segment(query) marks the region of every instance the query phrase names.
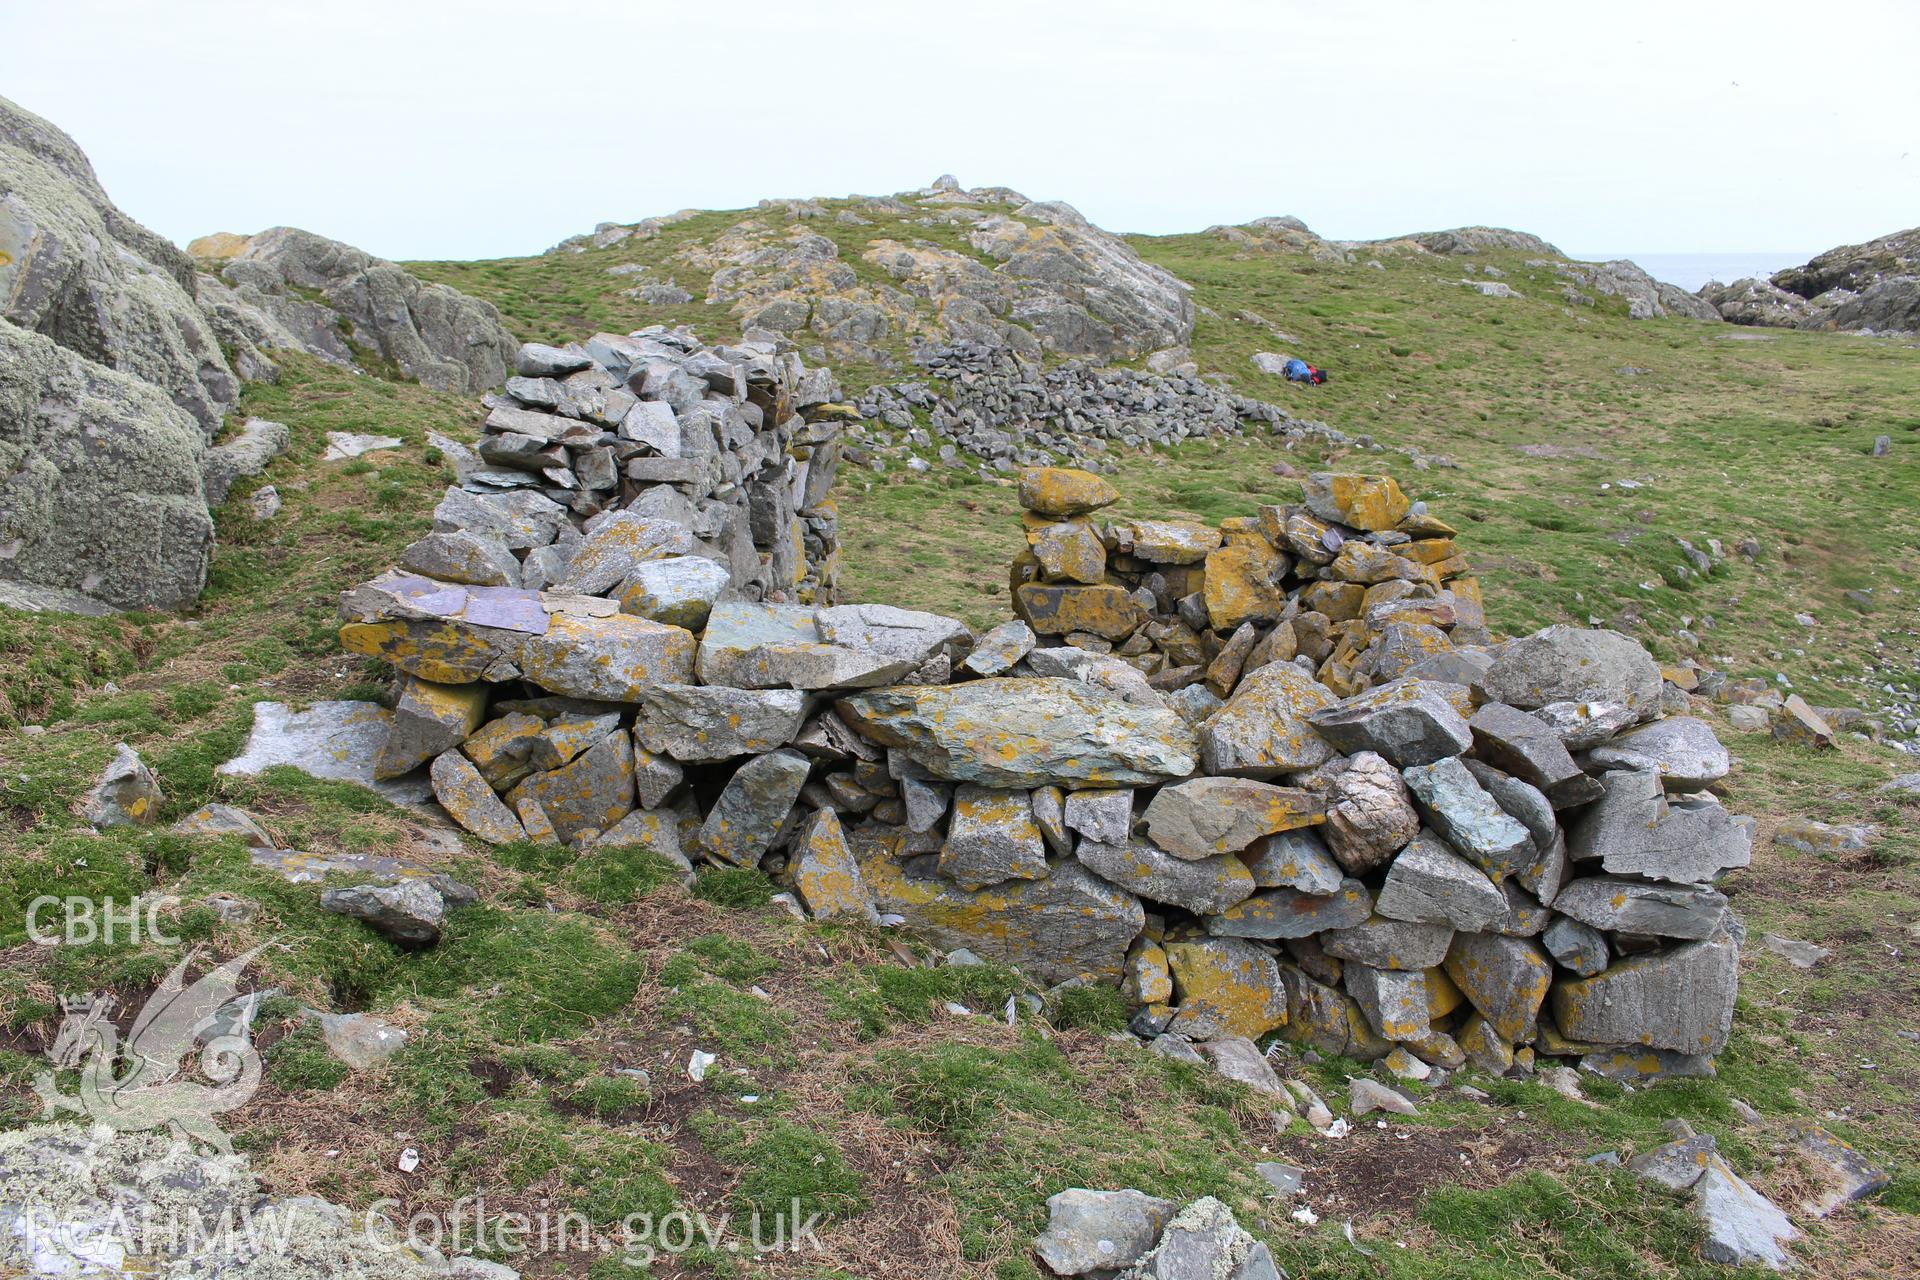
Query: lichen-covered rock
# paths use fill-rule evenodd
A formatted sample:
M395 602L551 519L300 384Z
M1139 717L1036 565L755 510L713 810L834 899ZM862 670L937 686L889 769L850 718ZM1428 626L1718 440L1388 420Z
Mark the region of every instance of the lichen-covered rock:
M1129 948L1122 985L1123 992L1135 1005L1155 1005L1169 1003L1173 997L1172 979L1165 950L1160 942L1144 935Z
M1537 1017L1553 979L1553 964L1533 940L1488 933L1457 933L1448 954L1444 971L1498 1035L1512 1045L1534 1039ZM1560 1029L1568 1031L1564 1019Z
M1139 900L1069 860L1057 863L1044 880L1010 880L976 892L966 890L937 873L936 860L930 856L901 861L890 844L856 843L856 853L878 912L900 916L909 930L941 948L966 947L984 959L1015 966L1042 982L1055 983L1075 978L1111 982L1121 977L1126 951L1145 921Z
M478 768L458 750L449 749L435 758L429 772L435 797L460 826L488 843L499 844L524 839L526 833L520 821L498 797Z
M298 713L284 703L262 701L253 704L254 723L241 754L219 765L217 773L252 775L278 765L290 766L315 777L364 785L400 805L423 801L432 793L426 779L412 774L389 780L375 778L373 769L391 729L392 712L376 703L349 701L317 701Z
M712 859L738 867L755 867L779 833L810 772L810 762L796 750L785 748L749 759L732 776L699 830L698 844Z
M1110 482L1089 472L1066 468L1027 468L1019 477L1019 503L1025 509L1047 517L1062 518L1089 514L1118 500L1119 493Z
M995 789L965 783L956 789L947 838L939 856L939 871L966 889L975 890L1010 879L1034 879L1046 876L1049 870L1042 838L1028 791Z
M1114 527L1122 551L1148 563L1184 565L1202 562L1222 543L1222 534L1217 528L1191 521L1136 520Z
M812 709L812 697L795 689L736 689L731 687L660 683L644 690L634 730L637 740L648 750L685 763L707 763L768 752L796 741Z
M1014 619L994 627L979 638L962 665L967 672L980 676L998 676L1009 670L1034 648L1036 637L1032 628L1022 620Z
M1657 714L1661 705L1661 677L1657 666L1640 643L1615 631L1554 625L1501 646L1479 685L1488 699L1528 711L1559 702L1624 704L1639 719Z
M1636 1157L1628 1166L1636 1173L1676 1191L1691 1191L1694 1213L1704 1222L1706 1238L1700 1247L1703 1258L1731 1266L1753 1265L1782 1271L1797 1265L1785 1245L1801 1235L1784 1212L1745 1181L1719 1155L1712 1135L1694 1135Z
M847 841L837 814L832 809L821 809L805 822L799 833L794 861L794 884L807 908L817 918L872 915L873 911L857 859Z
M1427 764L1468 751L1474 741L1466 720L1454 703L1460 691L1433 682L1404 678L1361 693L1332 706L1317 710L1308 717L1315 731L1343 753L1374 752L1402 767Z
M1704 886L1688 884L1657 884L1627 877L1593 876L1569 881L1553 901L1554 910L1597 929L1653 937L1705 939L1719 930L1728 913L1727 896Z
M1492 877L1512 874L1531 864L1537 854L1532 835L1524 825L1504 811L1458 758L1446 758L1429 765L1414 766L1403 770L1403 776L1422 813L1449 845Z
M515 787L507 798L516 808L523 799L538 804L560 842L567 842L583 830L606 831L634 807L633 747L631 739L624 733L612 733L560 769L530 774Z
M481 726L487 703L487 690L484 684L445 685L410 677L403 680L395 703L392 727L374 767L375 777L395 778L462 743Z
M1562 809L1592 801L1599 795L1599 785L1576 764L1561 735L1541 718L1500 703L1489 703L1475 710L1469 722L1475 753L1490 764L1524 780L1542 792L1555 807Z
M543 634L527 636L519 649L518 663L525 678L551 692L567 696L611 702L638 702L656 684L688 683L692 678L695 638L685 629L625 614L594 617L555 614Z
M1145 785L1192 774L1196 755L1193 732L1171 711L1139 706L1077 682L1047 679L992 679L951 686L902 686L853 694L838 701L838 713L867 739L899 750L938 778L996 787L1023 788L1052 784Z
M1407 922L1374 915L1358 923L1329 931L1321 937L1321 945L1329 956L1384 970L1424 971L1440 965L1446 957L1455 931L1447 922Z
M127 743L117 743L113 757L100 778L81 800L82 815L95 827L128 826L150 826L157 822L164 795L155 776L138 754Z
M1146 808L1144 818L1149 836L1159 848L1179 858L1200 859L1241 852L1263 836L1316 824L1325 818L1324 802L1309 792L1247 779L1229 778L1197 778L1161 787Z
M159 387L91 360L0 317L0 474L8 478L0 494L0 576L82 593L109 606L138 609L177 609L193 601L204 586L215 538L199 470L208 431ZM4 257L10 205L0 194L0 257ZM0 301L6 300L12 270L0 262ZM0 127L9 105L0 100Z
M1360 881L1347 879L1331 894L1312 894L1290 889L1277 889L1254 893L1241 903L1204 918L1203 923L1210 935L1249 938L1268 940L1302 938L1312 934L1347 927L1365 921L1372 907L1371 896Z
M1659 773L1617 771L1602 775L1603 798L1581 810L1568 829L1568 851L1575 860L1600 859L1605 872L1691 884L1707 883L1728 869L1750 865L1754 820L1730 815L1712 796L1668 799Z
M1251 846L1241 854L1259 888L1291 888L1310 895L1329 895L1338 891L1345 877L1341 866L1333 857L1314 828L1301 828L1275 834Z
M220 272L248 309L269 314L278 330L294 334L293 345L338 363L344 350L337 331L344 326L360 346L372 349L423 385L439 391L475 393L504 383L518 344L503 326L494 306L441 284L424 283L398 266L349 246L297 228L276 227L247 238Z
M1287 994L1288 1020L1282 1034L1288 1039L1326 1053L1370 1061L1386 1056L1394 1045L1379 1036L1354 1000L1342 990L1316 980L1295 966L1284 966L1281 971Z
M503 792L535 769L530 760L533 743L545 729L545 722L535 716L521 712L510 712L488 722L459 744L459 749L474 765L491 788Z
M1777 740L1815 748L1831 748L1834 744L1833 730L1826 720L1796 693L1788 697L1771 721L1772 736Z
M1552 1013L1561 1033L1573 1040L1597 1044L1642 1045L1678 1053L1716 1055L1723 1051L1729 1037L1738 980L1738 947L1730 938L1722 937L1678 946L1664 952L1628 958L1592 977L1563 980L1552 987Z
M698 632L705 626L712 608L732 581L726 567L702 556L684 555L644 561L631 569L615 591L622 612Z
M1423 1040L1432 1033L1425 976L1421 971L1375 968L1363 963L1349 963L1344 969L1343 984L1374 1029L1382 1038L1397 1042Z
M1177 857L1139 840L1125 845L1110 845L1082 839L1075 853L1079 861L1103 878L1143 898L1204 915L1223 911L1246 899L1255 889L1254 879L1243 862L1227 855L1195 860Z
M871 687L902 677L919 665L919 660L823 640L813 609L797 606L728 602L714 605L699 645L698 670L702 683L748 689L787 688L810 690Z
M1697 791L1726 776L1731 766L1729 754L1706 722L1690 716L1676 716L1650 724L1593 749L1586 758L1588 764L1606 770L1641 771L1655 773L1666 790L1678 792Z
M877 604L851 604L820 608L814 615L815 630L822 641L919 667L941 657L954 664L966 658L973 641L969 630L964 622L944 615Z
M1334 756L1334 749L1307 723L1310 714L1334 703L1334 696L1314 679L1289 664L1271 664L1244 676L1224 706L1200 725L1199 740L1203 768L1207 774L1265 778L1281 773L1313 769Z
M1108 1272L1130 1266L1151 1249L1178 1208L1174 1203L1133 1190L1100 1191L1074 1188L1048 1197L1049 1226L1034 1242L1034 1250L1055 1276L1076 1276L1091 1272Z
M1558 964L1583 978L1592 976L1607 968L1610 952L1605 936L1600 931L1567 916L1557 916L1540 935L1542 943Z
M1038 633L1045 635L1065 635L1077 632L1089 633L1111 640L1123 640L1145 623L1146 613L1124 588L1112 585L1031 582L1020 585L1014 592L1014 610Z
M1291 564L1286 555L1257 539L1246 539L1223 546L1207 554L1203 592L1204 606L1213 628L1228 633L1248 622L1274 622L1287 613L1288 601L1283 580Z
M441 876L405 879L391 885L367 884L323 890L320 901L323 909L365 921L372 928L404 946L431 946L440 939L448 911L476 900L475 890Z
M1251 943L1234 938L1213 938L1167 943L1166 948L1174 980L1178 1012L1169 1030L1206 1040L1223 1034L1254 1039L1284 1024L1287 1017L1286 993L1276 962L1268 953Z
M1323 520L1371 532L1391 530L1409 513L1411 503L1391 476L1317 472L1309 474L1303 484L1303 500L1313 514Z
M1044 524L1028 530L1028 539L1033 554L1047 578L1053 581L1069 581L1084 584L1098 584L1103 580L1106 570L1106 549L1094 527L1085 521L1064 521Z
M400 567L441 581L474 585L517 587L521 585L520 563L503 541L468 530L431 533L412 544L401 554Z
M1281 1280L1282 1275L1266 1247L1238 1224L1230 1208L1209 1195L1184 1208L1168 1225L1158 1245L1127 1273L1126 1280L1212 1280L1215 1276L1230 1280Z
M1490 927L1506 913L1506 901L1498 887L1480 870L1462 858L1431 832L1423 832L1394 859L1376 901L1376 911L1390 919L1447 924L1463 932L1477 932Z

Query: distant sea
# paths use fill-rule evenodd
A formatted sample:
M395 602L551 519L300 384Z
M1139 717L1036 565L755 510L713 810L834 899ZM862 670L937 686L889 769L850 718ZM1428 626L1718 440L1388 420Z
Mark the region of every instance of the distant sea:
M1726 283L1745 277L1765 278L1782 269L1805 264L1816 252L1683 253L1579 253L1572 255L1576 260L1601 261L1629 259L1656 278L1695 292L1710 279Z

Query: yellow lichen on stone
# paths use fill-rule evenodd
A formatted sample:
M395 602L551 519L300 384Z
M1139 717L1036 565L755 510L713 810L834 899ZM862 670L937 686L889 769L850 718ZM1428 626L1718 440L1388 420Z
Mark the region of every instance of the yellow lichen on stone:
M1262 541L1221 546L1207 555L1203 598L1213 629L1229 633L1247 621L1276 622L1284 613L1288 603L1283 581L1290 564L1288 558Z
M1024 509L1049 516L1062 517L1087 514L1118 501L1119 494L1112 484L1098 475L1078 469L1045 467L1025 469L1019 479L1019 502Z
M872 910L860 868L849 846L836 813L830 809L817 810L803 830L795 865L794 882L803 902L816 918L867 914Z
M1084 519L1056 522L1045 522L1028 528L1028 540L1033 553L1048 578L1056 581L1064 579L1084 584L1100 584L1105 577L1107 564L1106 549L1094 527Z
M1448 579L1444 587L1454 595L1456 622L1460 626L1485 627L1485 615L1481 584L1476 577L1467 576Z
M1170 942L1165 948L1182 1012L1203 1016L1224 1034L1255 1038L1285 1024L1287 1016L1284 989L1270 980L1262 967L1253 962L1254 948L1225 946L1225 939Z
M522 638L516 633L468 627L454 622L397 621L349 622L340 627L339 638L343 651L383 659L406 673L442 684L461 684L476 680L497 661L513 662Z
M1313 581L1301 590L1300 603L1304 610L1322 613L1330 620L1336 622L1359 618L1367 602L1368 588L1360 584L1330 581Z
M225 260L234 258L246 250L253 237L227 232L216 232L193 239L186 247L186 252L194 258L203 259Z
M1130 546L1132 555L1156 564L1194 564L1202 561L1222 543L1222 530L1192 521L1140 520L1127 525L1121 538L1123 546Z
M1166 950L1160 943L1144 937L1134 944L1127 957L1123 991L1132 1003L1143 1005L1163 1005L1172 999L1174 989Z
M1121 587L1108 585L1029 583L1018 586L1014 593L1016 613L1041 635L1061 635L1076 631L1087 632L1112 640L1125 639L1147 620L1145 612Z
M1431 565L1447 560L1460 554L1457 544L1451 538L1431 538L1412 541L1395 547L1397 553L1420 564Z
M1411 503L1393 477L1384 474L1332 474L1327 478L1329 495L1344 524L1369 532L1392 530L1409 514Z
M1443 968L1435 966L1424 971L1428 997L1428 1011L1430 1019L1436 1021L1446 1017L1461 1005L1465 998L1459 989L1446 974Z

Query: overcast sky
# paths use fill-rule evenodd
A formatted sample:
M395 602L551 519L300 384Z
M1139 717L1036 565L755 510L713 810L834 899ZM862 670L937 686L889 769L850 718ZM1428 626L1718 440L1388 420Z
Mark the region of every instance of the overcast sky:
M921 186L941 172L1070 202L1110 229L1162 233L1291 212L1325 235L1355 239L1479 222L1532 230L1570 251L1817 250L1920 223L1920 4L1912 0L1548 3L1147 0L907 0L531 3L526 0L251 0L0 0L0 92L67 129L91 157L108 191L129 214L181 243L204 232L296 224L394 259L526 255L591 226L689 207L741 207L764 197L887 192Z

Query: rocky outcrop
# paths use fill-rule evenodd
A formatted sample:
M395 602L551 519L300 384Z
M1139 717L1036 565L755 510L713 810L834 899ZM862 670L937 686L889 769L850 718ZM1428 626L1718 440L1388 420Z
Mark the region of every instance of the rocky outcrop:
M397 265L340 242L297 228L277 227L244 239L224 233L194 241L189 251L225 259L218 280L203 277L196 285L200 301L226 341L266 363L271 350L300 350L340 365L353 363L353 344L367 349L431 389L461 393L484 391L505 382L517 343L503 326L492 304L471 298L445 285L424 283Z
M186 255L115 208L74 140L44 120L0 98L0 477L0 572L6 600L15 607L90 612L113 608L173 608L192 602L204 583L214 537L200 473L208 445L238 397L239 381L193 297L194 270Z
M84 154L64 131L0 97L0 318L47 337L80 357L155 386L196 423L203 439L213 433L236 401L239 383L193 300L193 264L179 250L117 209L106 195Z
M811 201L770 201L714 239L685 244L671 256L679 281L706 275L705 302L726 305L744 326L818 344L829 357L887 366L898 363L889 348L911 341L993 343L1037 359L1043 352L1108 361L1131 360L1188 342L1195 317L1189 286L1164 269L1145 262L1124 240L1093 225L1065 203L1032 201L1003 187L965 189L950 181L914 192L854 202L836 221L860 226L862 207L961 233L963 242L873 235L855 255L805 224L825 216L825 208ZM649 239L676 219L650 219L627 229L604 224L592 235L563 242L556 252L615 244L630 234Z
M1415 243L1435 254L1469 255L1489 250L1511 250L1558 258L1566 257L1555 246L1532 234L1504 228L1480 226L1469 226L1446 230L1411 234L1397 238Z
M1857 245L1841 246L1819 255L1805 265L1776 272L1769 281L1742 279L1727 286L1714 281L1703 287L1699 295L1733 323L1814 330L1896 333L1920 332L1920 228L1912 228Z
M1884 236L1864 244L1843 246L1822 253L1803 266L1776 272L1771 280L1777 286L1812 301L1838 288L1857 294L1866 291L1874 284L1892 277L1912 277L1920 274L1920 228L1912 228Z
M0 319L0 477L0 577L74 591L121 608L176 608L191 602L205 584L215 529L203 495L202 461L208 433L162 387L86 358L49 338Z
M1724 320L1737 325L1789 328L1802 327L1802 322L1817 320L1817 311L1807 300L1777 287L1769 281L1753 278L1742 278L1727 285L1713 280L1699 290L1699 299L1715 309Z
M1672 316L1713 321L1721 319L1721 314L1712 304L1677 286L1654 278L1636 264L1626 259L1598 263L1569 261L1556 268L1579 288L1604 296L1624 298L1628 305L1630 319L1647 319Z

